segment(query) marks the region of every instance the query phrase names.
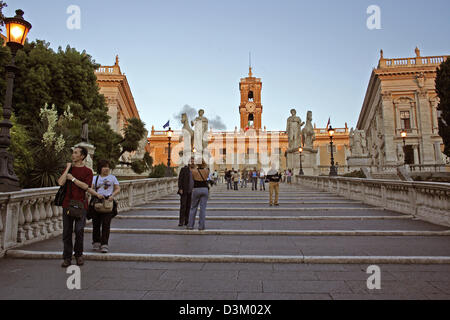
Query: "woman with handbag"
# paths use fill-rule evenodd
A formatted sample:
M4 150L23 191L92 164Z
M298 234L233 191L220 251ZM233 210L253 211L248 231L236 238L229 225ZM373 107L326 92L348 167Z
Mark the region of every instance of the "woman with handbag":
M194 182L194 188L192 194L191 207L189 217L189 222L187 228L189 230L193 230L195 223L196 216L199 204L200 205L199 226L199 231L206 229L205 228L205 223L207 200L208 202L209 188L207 178L209 174L209 170L206 166L206 164L203 160L201 165L197 165L191 169L192 175Z
M120 191L119 183L116 177L110 173L110 165L108 160L100 160L97 166L97 172L100 173L92 178L92 187L96 192L102 196L102 200L97 197L92 197L90 205L90 209L92 213L93 225L93 251L100 251L107 254L109 250L108 245L110 233L111 220L117 213L117 204L114 199Z

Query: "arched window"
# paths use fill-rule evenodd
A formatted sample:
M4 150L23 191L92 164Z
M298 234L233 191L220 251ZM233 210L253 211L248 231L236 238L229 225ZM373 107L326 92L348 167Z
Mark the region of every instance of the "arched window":
M252 101L253 103L254 97L253 91L249 91L248 94L248 101Z
M253 127L254 123L254 116L251 112L251 114L249 114L248 119L248 125L249 127Z

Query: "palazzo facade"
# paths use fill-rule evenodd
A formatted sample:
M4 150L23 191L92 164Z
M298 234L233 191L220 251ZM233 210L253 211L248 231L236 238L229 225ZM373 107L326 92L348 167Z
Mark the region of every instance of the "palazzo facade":
M210 129L208 133L208 149L212 157L210 164L211 170L217 170L221 173L232 168L241 170L255 168L268 170L271 162L276 161L281 169L293 169L296 174L299 164L294 168L287 168L286 150L288 149L288 137L286 132L281 130L269 131L263 124L262 82L260 78L254 78L251 67L247 77L240 79L239 87L240 91L240 103L237 109L240 115L240 125L235 127L234 131L214 131ZM168 145L169 139L165 130L156 130L153 125L148 141L147 150L154 160L154 164L167 164L169 150ZM329 144L330 140L326 128L318 128L314 125L315 136L314 149L318 150L317 162L316 164L320 174L329 174L331 149ZM346 123L344 128L336 128L334 140L334 156L339 168L339 173L346 172L346 159L348 155L349 130ZM175 130L171 139L171 164L175 167L181 164L179 152L183 150L182 135L181 130ZM297 114L305 120L307 110L297 109ZM279 115L286 121L291 107L287 107L285 112ZM208 117L207 111L204 116Z
M444 147L442 139L438 133L438 118L437 107L439 102L435 88L436 71L438 66L450 56L432 56L422 57L419 48L415 49L416 56L411 58L385 59L382 50L378 66L373 70L357 125L357 129L366 131L368 153L372 160L372 165L379 168L400 165L406 160L406 164L425 166L441 165L445 163L445 156L442 152ZM406 130L405 149L403 145L402 130Z

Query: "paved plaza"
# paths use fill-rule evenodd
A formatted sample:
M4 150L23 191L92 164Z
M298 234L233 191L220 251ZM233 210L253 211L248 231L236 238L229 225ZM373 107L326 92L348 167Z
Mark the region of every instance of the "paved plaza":
M85 236L85 265L81 267L81 290L68 290L66 284L69 275L60 267L62 246L61 237L35 243L9 251L4 259L0 259L0 299L233 299L263 300L268 299L299 300L306 299L450 299L450 237L449 228L417 220L410 216L388 211L334 195L295 185L282 184L280 188L280 207L268 207L268 191L252 191L251 187L229 192L223 184L212 188L207 214L206 231L188 230L177 227L179 202L178 195L171 195L121 214L113 221L109 254L94 253L91 249L91 225L87 226ZM369 265L378 265L381 271L381 290L369 290L367 284Z

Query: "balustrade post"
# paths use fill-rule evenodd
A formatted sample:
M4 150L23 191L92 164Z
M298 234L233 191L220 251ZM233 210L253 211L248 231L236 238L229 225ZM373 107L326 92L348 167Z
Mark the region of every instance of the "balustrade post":
M20 202L9 202L6 206L4 230L3 235L3 247L5 250L9 248L13 247L17 245L17 240L19 221L19 208Z
M128 190L128 208L129 208L133 207L134 201L134 194L133 196L134 190L133 185L130 183Z
M408 193L410 206L410 210L409 210L414 217L416 217L418 213L417 202L417 191L415 187L414 186L410 186L408 189Z
M26 232L24 228L25 223L25 219L24 204L26 201L22 201L19 206L19 213L18 226L17 241L18 243L22 243L26 241Z

